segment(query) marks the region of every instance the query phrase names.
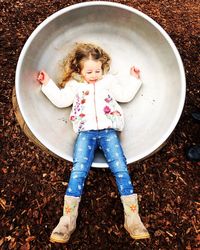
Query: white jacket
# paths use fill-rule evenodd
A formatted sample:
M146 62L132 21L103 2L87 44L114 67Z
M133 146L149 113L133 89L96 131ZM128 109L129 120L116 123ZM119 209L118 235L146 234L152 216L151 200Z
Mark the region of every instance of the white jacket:
M72 110L70 115L70 119L72 122L74 131L77 133L81 131L92 130L97 130L109 128L112 128L119 131L122 131L124 124L124 120L123 113L121 108L117 102L128 102L132 100L138 91L142 83L141 81L130 75L126 80L124 79L124 84L122 85L117 78L112 75L106 74L102 79L98 81L94 84L88 84L87 82L81 83L74 80L70 80L63 89L58 88L56 84L51 79L46 85L42 85L42 91L49 99L54 105L60 108L68 107L73 104Z

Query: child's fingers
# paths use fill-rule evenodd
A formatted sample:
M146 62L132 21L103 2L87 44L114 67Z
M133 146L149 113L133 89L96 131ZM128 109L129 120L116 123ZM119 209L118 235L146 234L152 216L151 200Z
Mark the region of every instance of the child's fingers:
M131 75L132 75L137 78L139 79L140 77L140 72L139 68L138 68L134 66L132 67L131 68Z
M131 73L134 74L139 75L140 74L140 70L134 66L131 68Z
M41 82L44 80L45 76L44 71L40 71L38 75L37 80Z
M139 68L138 68L134 66L132 68L134 72L139 73L140 72Z

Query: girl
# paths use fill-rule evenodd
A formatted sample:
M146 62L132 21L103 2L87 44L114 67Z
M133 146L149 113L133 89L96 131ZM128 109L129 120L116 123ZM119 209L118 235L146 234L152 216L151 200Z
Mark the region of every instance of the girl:
M137 239L149 238L149 234L147 230L144 226L138 214L138 209L137 194L134 193L133 186L127 169L126 160L121 146L116 131L122 131L124 126L124 120L122 110L117 102L128 102L132 100L141 86L140 73L139 69L133 66L130 70L130 75L125 88L120 85L117 79L113 76L108 74L110 67L110 57L105 51L96 45L90 44L78 43L67 57L64 64L65 74L59 88L57 86L44 70L39 73L38 79L42 86L42 91L54 105L61 108L73 105L70 117L74 130L77 134L77 138L74 146L73 167L64 199L64 204L63 215L50 237L50 242L66 243L69 239L76 227L76 221L78 214L78 208L80 201L85 180L87 176L94 158L95 149L100 148L103 152L110 168L115 177L118 189L120 194L124 209L125 220L124 225L132 238Z

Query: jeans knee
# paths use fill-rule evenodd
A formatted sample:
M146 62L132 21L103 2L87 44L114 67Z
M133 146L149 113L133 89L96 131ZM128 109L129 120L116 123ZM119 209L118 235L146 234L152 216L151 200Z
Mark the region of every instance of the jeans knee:
M71 177L73 179L85 179L87 176L87 172L85 171L72 170L70 178Z
M88 160L84 159L80 159L82 160L74 161L73 166L72 172L73 171L84 172L88 172L90 167L90 164L88 164Z
M117 179L125 179L129 180L130 179L130 175L129 175L128 171L117 171L112 173L114 173L114 174Z

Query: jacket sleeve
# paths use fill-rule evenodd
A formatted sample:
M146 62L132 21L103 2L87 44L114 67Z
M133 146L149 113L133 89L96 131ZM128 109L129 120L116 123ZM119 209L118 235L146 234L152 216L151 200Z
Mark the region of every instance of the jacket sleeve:
M110 90L112 94L116 101L121 102L130 102L135 96L139 90L142 84L142 83L141 79L138 79L130 75L131 76L125 76L124 75L123 80L118 79L117 77L111 76L110 83Z
M71 82L67 83L64 88L60 89L51 78L48 83L46 85L42 85L42 91L53 104L59 108L63 108L68 107L72 104L76 94L75 88L73 88L73 83Z

